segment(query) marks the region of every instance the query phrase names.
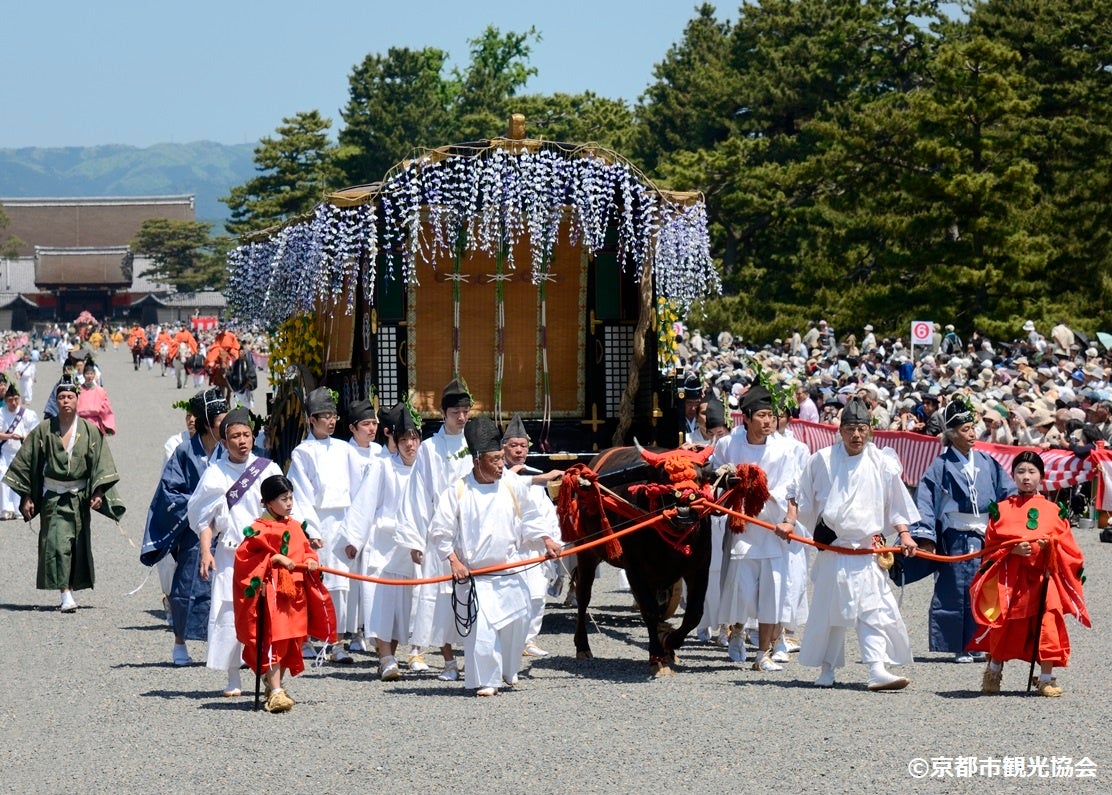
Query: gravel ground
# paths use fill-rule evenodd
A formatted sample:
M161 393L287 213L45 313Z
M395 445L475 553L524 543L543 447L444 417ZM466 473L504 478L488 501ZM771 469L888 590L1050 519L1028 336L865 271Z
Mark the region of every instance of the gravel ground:
M618 792L758 786L788 792L878 792L1031 791L1108 792L1112 772L1110 696L1102 678L1110 646L1105 628L1112 589L1107 572L1112 546L1099 544L1095 531L1078 531L1089 574L1086 596L1096 629L1088 632L1072 622L1073 665L1058 678L1067 692L1060 700L1025 696L1026 665L1009 664L999 697L979 697L981 665L959 666L925 651L928 590L924 584L906 589L903 605L917 659L901 671L913 684L901 693L866 693L864 666L851 664L831 691L811 687L817 671L789 663L781 673L763 674L729 662L723 649L696 642L683 650L677 676L648 680L645 632L610 568L595 589L593 661L574 660L573 611L551 603L541 642L553 654L524 669L519 689L492 699L471 699L460 686L437 681L436 670L386 684L377 681L374 655L356 654L356 664L309 671L289 684L298 705L286 716L252 712L250 697L223 699L223 675L199 665L177 669L169 663L172 641L163 618L157 575L135 596L126 596L147 574L137 559L146 510L160 471L163 440L181 428L181 416L170 404L192 392L153 372L133 372L126 350L105 352L101 361L120 429L110 444L122 475L122 493L129 511L119 528L97 515L94 522L97 589L76 594L82 609L70 616L56 613L57 594L34 590L36 529L14 520L0 526L0 663L7 694L0 705L0 789L13 792L307 792L369 789L534 792ZM1085 756L1095 764L1095 778L1060 780L1015 777L980 763L1018 757L1057 757L1058 773ZM961 774L965 757L975 759L972 776L914 779L908 769L916 758L938 771L947 759ZM42 367L34 408L40 411L55 373L51 363ZM846 659L857 660L856 640L851 632ZM203 643L190 643L193 658L204 660Z

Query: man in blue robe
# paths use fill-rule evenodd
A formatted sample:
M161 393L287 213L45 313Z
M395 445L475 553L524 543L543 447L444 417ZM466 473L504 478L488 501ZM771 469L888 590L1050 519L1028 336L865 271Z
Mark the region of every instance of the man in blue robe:
M990 505L1016 493L1014 481L997 461L987 454L973 449L976 438L975 417L970 407L956 395L944 412L946 449L930 465L917 486L916 502L921 518L909 530L921 550L947 555L959 555L983 549ZM929 613L929 647L931 651L952 653L956 662L974 662L984 654L970 654L966 649L974 634L976 625L972 616L969 588L981 562L979 557L956 563L939 563L936 570L933 596Z
M190 408L195 418L195 434L181 444L166 463L149 509L139 561L148 566L154 565L168 553L175 559L176 565L169 601L175 642L172 659L175 665L188 665L192 662L185 645L185 640L207 640L211 584L199 576L199 555L198 536L190 528L187 515L187 504L209 463L224 456L224 448L219 442L219 428L228 407L217 389L197 393L190 401Z

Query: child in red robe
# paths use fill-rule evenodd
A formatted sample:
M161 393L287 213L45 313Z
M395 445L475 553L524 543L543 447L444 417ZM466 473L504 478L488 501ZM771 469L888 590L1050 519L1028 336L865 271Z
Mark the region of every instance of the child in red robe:
M1041 696L1056 697L1063 695L1052 674L1055 667L1067 667L1070 648L1064 617L1068 612L1087 627L1091 625L1082 594L1083 558L1062 508L1037 493L1044 474L1044 463L1038 454L1027 450L1016 456L1011 470L1019 493L989 508L991 519L986 529L985 546L987 550L1003 542L1014 542L986 555L982 566L970 587L974 616L979 626L969 649L990 654L981 687L983 693L999 693L1004 661L1015 659L1029 661L1036 656L1041 668L1036 689Z
M234 566L235 620L237 638L244 644L243 660L251 669L265 677L267 694L266 711L285 712L291 709L295 701L284 691L282 679L287 671L294 677L305 669L300 648L310 635L334 642L336 633L336 619L331 599L317 572L319 561L301 525L289 516L294 501L292 484L285 476L275 475L265 479L259 486L266 513L244 530L244 540L237 549ZM260 604L264 612L260 638Z

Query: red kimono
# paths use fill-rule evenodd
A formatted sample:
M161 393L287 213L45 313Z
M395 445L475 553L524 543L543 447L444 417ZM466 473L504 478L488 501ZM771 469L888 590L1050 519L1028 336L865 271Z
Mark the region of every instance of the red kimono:
M1029 541L1033 552L1029 557L1012 554L1014 546L1005 547L987 555L971 586L972 613L979 627L968 649L987 652L995 660L1031 660L1034 652L1035 627L1045 580L1046 598L1038 641L1038 661L1064 668L1068 663L1070 647L1064 616L1071 613L1085 627L1091 626L1082 591L1083 557L1066 519L1061 516L1059 506L1040 495L1014 495L997 505L986 531L985 548L1010 540ZM1042 550L1037 539L1047 539L1050 543Z
M302 646L309 636L333 642L336 638L336 616L330 595L316 572L294 571L272 565L273 555L282 554L299 564L319 558L310 545L301 524L290 518L276 519L267 513L244 531L245 538L236 551L233 579L236 637L244 644L243 661L257 673L262 673L272 666L279 665L295 675L303 671ZM259 646L258 627L260 590L264 594L265 605L262 670L257 670Z

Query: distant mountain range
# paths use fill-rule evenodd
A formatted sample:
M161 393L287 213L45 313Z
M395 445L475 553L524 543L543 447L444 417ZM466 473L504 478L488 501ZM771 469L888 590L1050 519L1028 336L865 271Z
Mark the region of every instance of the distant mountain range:
M120 145L85 147L0 149L0 197L78 197L103 196L196 195L196 218L219 225L229 217L228 208L218 200L257 174L252 154L256 144L225 145L207 141L180 144L166 143L143 148Z

